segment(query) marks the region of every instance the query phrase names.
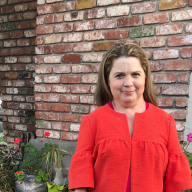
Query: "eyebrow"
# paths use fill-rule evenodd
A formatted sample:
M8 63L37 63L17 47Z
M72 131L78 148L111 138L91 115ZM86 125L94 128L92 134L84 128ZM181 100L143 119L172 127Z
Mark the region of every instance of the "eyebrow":
M130 72L133 73L141 73L141 71L132 71L134 72ZM118 72L114 73L114 75L122 73L126 73L124 72Z

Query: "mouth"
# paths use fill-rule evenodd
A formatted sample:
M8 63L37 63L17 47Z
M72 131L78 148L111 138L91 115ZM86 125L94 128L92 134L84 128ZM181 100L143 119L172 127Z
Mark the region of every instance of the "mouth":
M134 91L123 91L121 92L127 95L130 95L134 93Z

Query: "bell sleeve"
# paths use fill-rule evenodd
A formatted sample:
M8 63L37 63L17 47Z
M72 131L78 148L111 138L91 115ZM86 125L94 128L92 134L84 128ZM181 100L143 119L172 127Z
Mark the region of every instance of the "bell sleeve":
M174 119L172 115L170 115L169 124L169 135L167 148L168 152L168 163L164 178L164 192L175 192L184 190L188 189L192 189L191 173L190 168L189 162L185 155L182 151L179 140L178 141L177 131Z
M74 155L72 157L68 175L69 181L69 190L73 190L77 188L82 188L86 187L90 188L94 188L94 184L93 165L93 157L92 155L95 143L92 131L91 130L89 120L86 116L84 116L81 122L76 150Z

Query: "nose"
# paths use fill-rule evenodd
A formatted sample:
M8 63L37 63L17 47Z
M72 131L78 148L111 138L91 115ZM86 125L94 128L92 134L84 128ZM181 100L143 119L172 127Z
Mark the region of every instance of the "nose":
M132 79L129 75L125 77L124 80L124 86L126 87L130 87L134 84L133 83Z

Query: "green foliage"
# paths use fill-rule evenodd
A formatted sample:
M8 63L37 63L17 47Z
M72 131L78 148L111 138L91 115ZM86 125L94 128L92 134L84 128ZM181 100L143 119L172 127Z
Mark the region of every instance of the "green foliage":
M45 172L45 171L40 170L37 175L35 179L36 182L47 181L48 181L49 177L50 176L46 173Z
M6 23L2 25L2 31L5 31L12 30L16 29L15 24L11 23Z
M22 171L17 171L15 174L15 178L16 176L17 180L21 180L19 181L24 180L24 172ZM18 172L19 172L19 173L18 174Z
M25 119L25 123L28 124L35 124L36 120L35 115L35 111L31 110L27 110L29 111L26 111L26 115L27 117Z

